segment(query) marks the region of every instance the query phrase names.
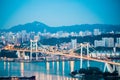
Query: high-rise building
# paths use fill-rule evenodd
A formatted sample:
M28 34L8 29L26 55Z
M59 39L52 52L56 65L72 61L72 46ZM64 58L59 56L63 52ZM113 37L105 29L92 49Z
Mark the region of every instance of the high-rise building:
M105 47L114 47L114 38L110 37L111 38L106 37L101 39L104 41L105 41Z
M35 32L31 32L30 35L30 39L33 40L34 40Z
M120 44L120 38L116 38L116 43Z
M79 33L79 36L84 36L83 32L81 30Z
M100 35L102 33L98 30L100 29L94 29L94 35Z
M76 39L72 39L71 41L72 49L76 49L77 47L77 40Z
M22 39L22 43L26 41L27 41L27 37L26 33L27 35L26 30L22 30L21 35Z
M116 38L116 47L120 47L120 37L118 38Z
M34 36L34 40L38 40L37 41L39 40L39 36Z
M97 47L105 47L105 41L101 40L95 40L94 42L94 46Z
M91 32L87 30L88 31L83 32L85 33L85 36L89 36L92 35L92 32Z

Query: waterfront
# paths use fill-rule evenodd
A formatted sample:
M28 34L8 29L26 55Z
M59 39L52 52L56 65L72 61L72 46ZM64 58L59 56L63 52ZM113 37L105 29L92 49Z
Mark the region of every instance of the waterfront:
M74 60L76 61L58 61L42 62L32 62L28 63L18 62L8 62L0 61L0 77L9 76L28 76L26 77L32 76L36 76L36 80L80 80L82 79L72 78L69 74L70 72L76 70L80 69L80 61L78 60ZM102 70L103 72L104 64L105 63L100 63L92 61L90 63L91 67L99 67L101 71ZM83 61L83 67L86 68L87 66L87 61ZM97 79L100 80L105 80L103 79ZM91 80L93 80L92 77Z

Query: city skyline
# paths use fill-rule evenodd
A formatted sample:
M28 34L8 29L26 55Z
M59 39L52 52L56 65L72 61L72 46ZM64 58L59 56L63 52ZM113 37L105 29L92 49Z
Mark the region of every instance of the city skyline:
M16 25L20 24L24 24L29 22L38 21L42 22L48 25L56 27L57 26L67 25L84 24L120 24L120 15L119 17L120 11L119 9L120 5L120 1L118 0L97 0L99 1L94 0L90 1L90 0L53 0L50 1L46 0L25 0L11 0L13 1L7 0L1 0L0 3L0 28L9 28Z

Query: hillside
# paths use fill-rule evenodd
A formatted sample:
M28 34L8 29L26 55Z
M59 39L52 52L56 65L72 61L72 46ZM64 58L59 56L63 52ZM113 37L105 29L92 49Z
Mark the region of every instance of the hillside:
M114 32L119 31L120 33L120 25L113 25L99 24L84 24L78 25L64 26L52 27L40 22L35 21L35 22L23 24L24 25L19 25L11 27L10 29L4 30L2 31L9 31L16 32L20 31L25 30L28 32L32 31L39 32L44 32L45 29L47 33L48 32L54 33L58 31L71 32L76 32L89 30L87 31L93 31L93 29L99 29L103 32L116 31Z

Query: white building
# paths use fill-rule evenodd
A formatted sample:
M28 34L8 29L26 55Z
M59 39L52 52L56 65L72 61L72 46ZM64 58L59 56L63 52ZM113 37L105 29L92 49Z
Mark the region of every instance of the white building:
M34 36L34 40L40 41L38 40L40 39L39 36Z
M104 41L105 41L105 47L114 47L114 38L110 37L111 38L106 37L101 39Z
M98 30L100 29L94 29L94 35L100 35L102 33Z
M79 36L85 36L85 32L81 31L79 32Z
M92 35L92 32L88 31L85 31L85 36L89 36Z
M72 39L71 41L72 49L76 49L77 47L77 40L76 39Z
M94 42L94 46L97 47L104 47L105 45L105 41L101 40L95 40Z
M120 38L116 38L116 47L120 47Z
M22 43L26 41L27 41L26 35L26 33L27 35L26 30L22 30L21 33Z

